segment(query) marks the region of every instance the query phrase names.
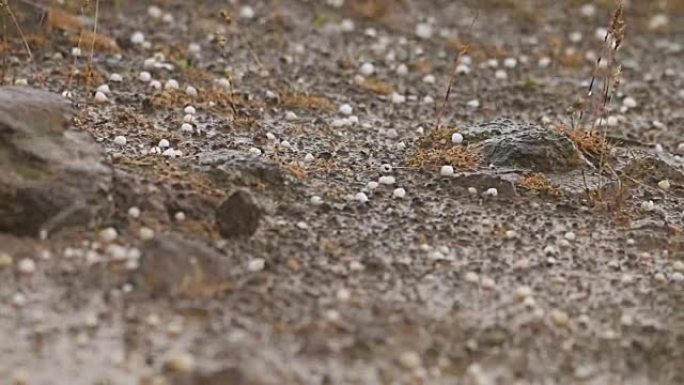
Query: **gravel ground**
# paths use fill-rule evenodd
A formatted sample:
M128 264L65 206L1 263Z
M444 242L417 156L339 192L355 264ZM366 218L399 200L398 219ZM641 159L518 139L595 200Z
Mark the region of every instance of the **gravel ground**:
M167 0L101 4L92 79L87 82L91 40L81 37L81 56L72 56L79 37L69 19L48 18L49 33L26 28L34 59L29 63L19 40L8 48L5 80L66 95L76 109L75 127L92 135L114 177L88 226L55 226L40 237L26 237L19 228L0 231L0 383L38 384L684 384L684 247L682 231L684 103L684 9L681 1L625 1L626 40L617 57L622 66L621 83L606 114L612 174L600 167L575 137L551 127L571 124L571 113L585 93L614 7L611 1L401 0L285 0L237 2ZM469 44L442 118L444 129L434 129L459 45ZM460 158L423 162L420 155L439 149L454 149ZM90 31L95 5L89 3L80 22ZM463 133L464 143L451 144L454 132ZM483 126L500 130L479 138ZM466 158L482 147L486 157Z

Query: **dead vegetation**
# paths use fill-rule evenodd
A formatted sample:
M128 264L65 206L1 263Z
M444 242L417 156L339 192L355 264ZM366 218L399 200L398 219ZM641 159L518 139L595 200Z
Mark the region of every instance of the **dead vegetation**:
M310 110L326 110L331 111L335 109L334 104L324 97L307 94L306 93L292 92L285 91L280 93L279 100L281 105L292 108L298 108Z
M432 130L419 140L417 150L408 160L408 164L413 167L436 169L437 168L446 165L450 165L456 169L473 170L479 166L482 157L479 151L464 145L451 143L451 136L454 130L447 127L442 127Z
M383 95L391 95L394 91L394 86L387 82L379 79L373 78L368 78L358 83L359 88L376 94Z
M523 189L540 193L540 194L556 198L562 197L563 194L560 188L552 183L544 174L538 173L534 173L527 175L523 176L521 180L519 181L518 186Z

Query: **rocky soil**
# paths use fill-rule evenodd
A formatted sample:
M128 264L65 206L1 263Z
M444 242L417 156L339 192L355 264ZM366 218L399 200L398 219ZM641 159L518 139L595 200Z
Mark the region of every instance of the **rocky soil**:
M401 0L123 1L112 2L11 2L0 7L7 27L0 48L0 329L0 384L156 384L183 385L245 384L684 384L684 171L684 4L680 1L625 1L626 39L615 59L621 66L620 83L606 111L576 124L595 67L614 8L612 1ZM454 85L443 109L442 102L451 78Z

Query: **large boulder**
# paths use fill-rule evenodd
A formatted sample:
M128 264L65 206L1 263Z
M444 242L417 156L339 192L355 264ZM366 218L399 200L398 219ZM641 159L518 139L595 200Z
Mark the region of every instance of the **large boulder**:
M72 112L67 100L53 93L29 88L15 87L0 87L0 231L25 236L37 236L41 230L51 231L67 225L88 225L106 200L106 193L111 188L112 173L110 168L103 163L104 157L103 152L88 133L74 129L71 125Z

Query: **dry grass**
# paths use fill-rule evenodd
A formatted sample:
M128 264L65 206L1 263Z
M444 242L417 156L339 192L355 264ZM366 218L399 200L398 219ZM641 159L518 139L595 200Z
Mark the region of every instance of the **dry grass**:
M387 21L387 20L397 8L398 0L352 0L349 5L353 16L359 18L377 21Z
M358 84L359 88L371 92L382 95L388 95L393 93L394 89L393 85L380 79L371 78L364 80Z
M558 198L563 196L563 194L559 187L553 184L544 174L538 173L526 175L525 174L518 184L518 186L526 190L531 191L535 191L545 195Z
M609 144L605 136L600 132L596 130L584 129L569 129L565 127L560 127L559 130L570 138L574 142L577 147L587 158L596 163L602 159L608 161L611 157L611 152L612 148Z
M427 168L434 169L446 165L450 165L458 169L472 170L477 168L480 164L482 156L478 150L461 145L456 145L451 142L452 129L445 127L442 127L432 130L418 141L418 149L408 160L408 164L413 167Z
M294 108L298 108L310 110L326 110L331 111L335 109L334 104L325 98L323 97L300 93L281 92L280 95L280 104L287 107Z

